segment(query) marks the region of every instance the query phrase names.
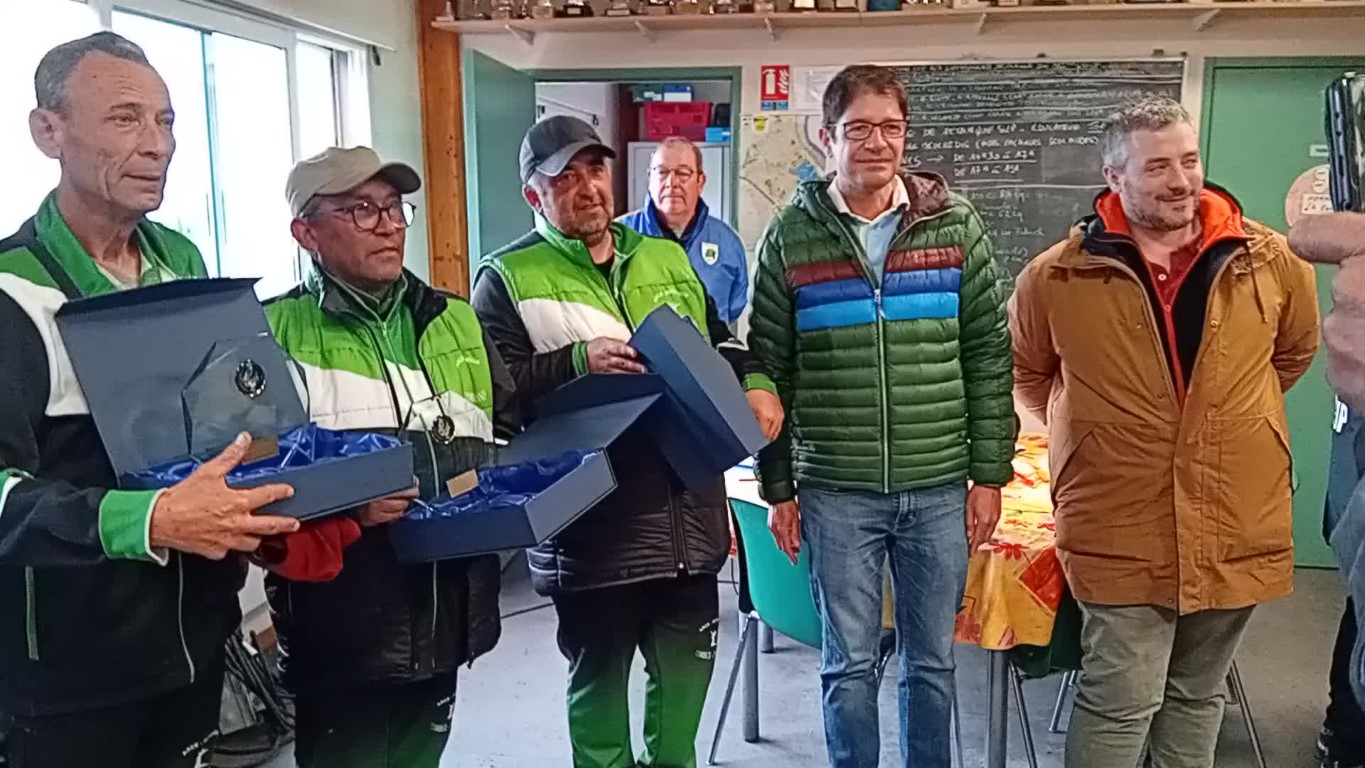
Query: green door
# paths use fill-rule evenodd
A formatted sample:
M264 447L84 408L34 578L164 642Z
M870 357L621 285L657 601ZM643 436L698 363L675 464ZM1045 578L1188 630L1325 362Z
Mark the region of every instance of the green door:
M462 68L468 213L471 262L470 277L476 276L479 258L525 235L533 227L533 214L523 198L518 161L521 139L535 120L535 79L527 73L509 67L483 54L466 49Z
M1210 60L1206 71L1203 134L1207 178L1227 188L1241 201L1248 216L1285 232L1289 216L1298 217L1323 204L1321 181L1314 170L1327 163L1324 139L1324 90L1330 81L1351 69L1365 68L1365 59L1320 60ZM1335 564L1321 532L1334 400L1326 381L1321 354L1308 373L1286 396L1297 487L1294 498L1294 533L1297 564L1328 567ZM1318 267L1319 302L1324 312L1330 304L1332 268Z

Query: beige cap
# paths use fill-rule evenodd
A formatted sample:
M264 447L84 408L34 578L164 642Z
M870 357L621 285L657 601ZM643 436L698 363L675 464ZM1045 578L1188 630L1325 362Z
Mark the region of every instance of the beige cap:
M317 155L298 162L291 171L287 179L285 193L293 215L298 216L313 198L320 195L332 195L345 193L376 177L380 177L391 184L399 194L410 194L421 189L421 181L416 171L408 165L400 162L383 163L373 149L364 146L349 148L332 147Z

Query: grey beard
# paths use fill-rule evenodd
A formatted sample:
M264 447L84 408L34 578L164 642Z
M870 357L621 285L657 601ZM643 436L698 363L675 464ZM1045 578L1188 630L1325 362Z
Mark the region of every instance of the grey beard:
M1135 211L1132 217L1135 223L1141 227L1152 231L1165 232L1176 231L1189 226L1195 219L1195 214L1181 222L1176 222L1150 214L1146 211Z

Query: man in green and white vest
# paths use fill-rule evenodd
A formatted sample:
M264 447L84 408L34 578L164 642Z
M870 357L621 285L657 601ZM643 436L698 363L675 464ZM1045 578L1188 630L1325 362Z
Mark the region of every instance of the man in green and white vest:
M609 450L619 488L558 536L529 553L536 591L553 598L559 619L558 644L569 661L568 710L574 768L687 767L695 765L695 737L714 662L718 616L717 573L729 553L728 505L721 476L705 489L686 490L645 434L627 434ZM755 368L746 349L734 341L682 248L676 242L644 236L613 222L612 176L606 160L615 156L586 123L571 117L554 117L534 125L522 142L521 171L525 197L538 216L535 232L483 259L472 302L515 378L524 414L532 416L534 399L588 372L628 374L645 370L628 342L633 329L653 310L666 304L691 321L728 360L745 383L751 406L770 439L780 427L781 411L770 380ZM648 676L643 757L637 762L631 746L627 694L629 673L637 648L644 655Z
M285 192L293 212L292 234L312 259L312 272L303 284L266 304L273 335L304 372L311 418L324 429L415 433L414 452L424 494L434 494L441 480L477 465L495 438L508 439L520 429L510 376L467 301L435 290L403 268L405 237L415 209L400 197L421 187L417 172L403 163L382 163L372 148L331 149L295 165ZM285 683L295 695L297 711L296 759L301 768L371 768L383 765L436 768L449 735L458 667L491 650L499 636L499 563L496 555L418 565L400 564L389 541L387 526L406 511L416 491L365 505L351 515L326 519L264 549L261 558L271 570L266 586L281 642Z
M121 490L54 317L65 302L206 274L201 254L185 236L146 217L160 207L175 146L172 105L166 85L138 45L107 31L61 44L45 54L34 75L36 104L28 119L36 148L60 165L60 180L33 217L0 243L0 575L0 763L27 768L107 767L188 768L204 764L217 731L224 672L224 646L242 618L237 595L247 572L243 553L256 550L261 538L297 530L296 519L252 513L293 493L285 484L238 491L223 479L250 450L244 437L175 486L159 491Z

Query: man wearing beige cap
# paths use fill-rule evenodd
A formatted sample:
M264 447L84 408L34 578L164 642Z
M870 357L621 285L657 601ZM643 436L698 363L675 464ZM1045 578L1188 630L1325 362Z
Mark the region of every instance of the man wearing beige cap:
M382 163L373 149L331 149L297 164L288 178L286 194L295 217L290 228L299 245L311 254L314 268L303 284L265 305L274 336L304 372L311 418L325 429L412 433L421 496L434 496L438 482L474 467L485 457L494 438L508 439L519 429L510 376L466 301L434 290L403 267L405 236L415 208L401 197L420 189L419 175L404 163ZM499 637L499 565L496 555L413 566L399 562L388 540L387 524L402 516L419 490L414 490L321 522L263 548L257 559L268 568L267 590L280 640L285 685L295 694L297 714L296 760L301 768L437 767L449 735L458 667L491 649Z

